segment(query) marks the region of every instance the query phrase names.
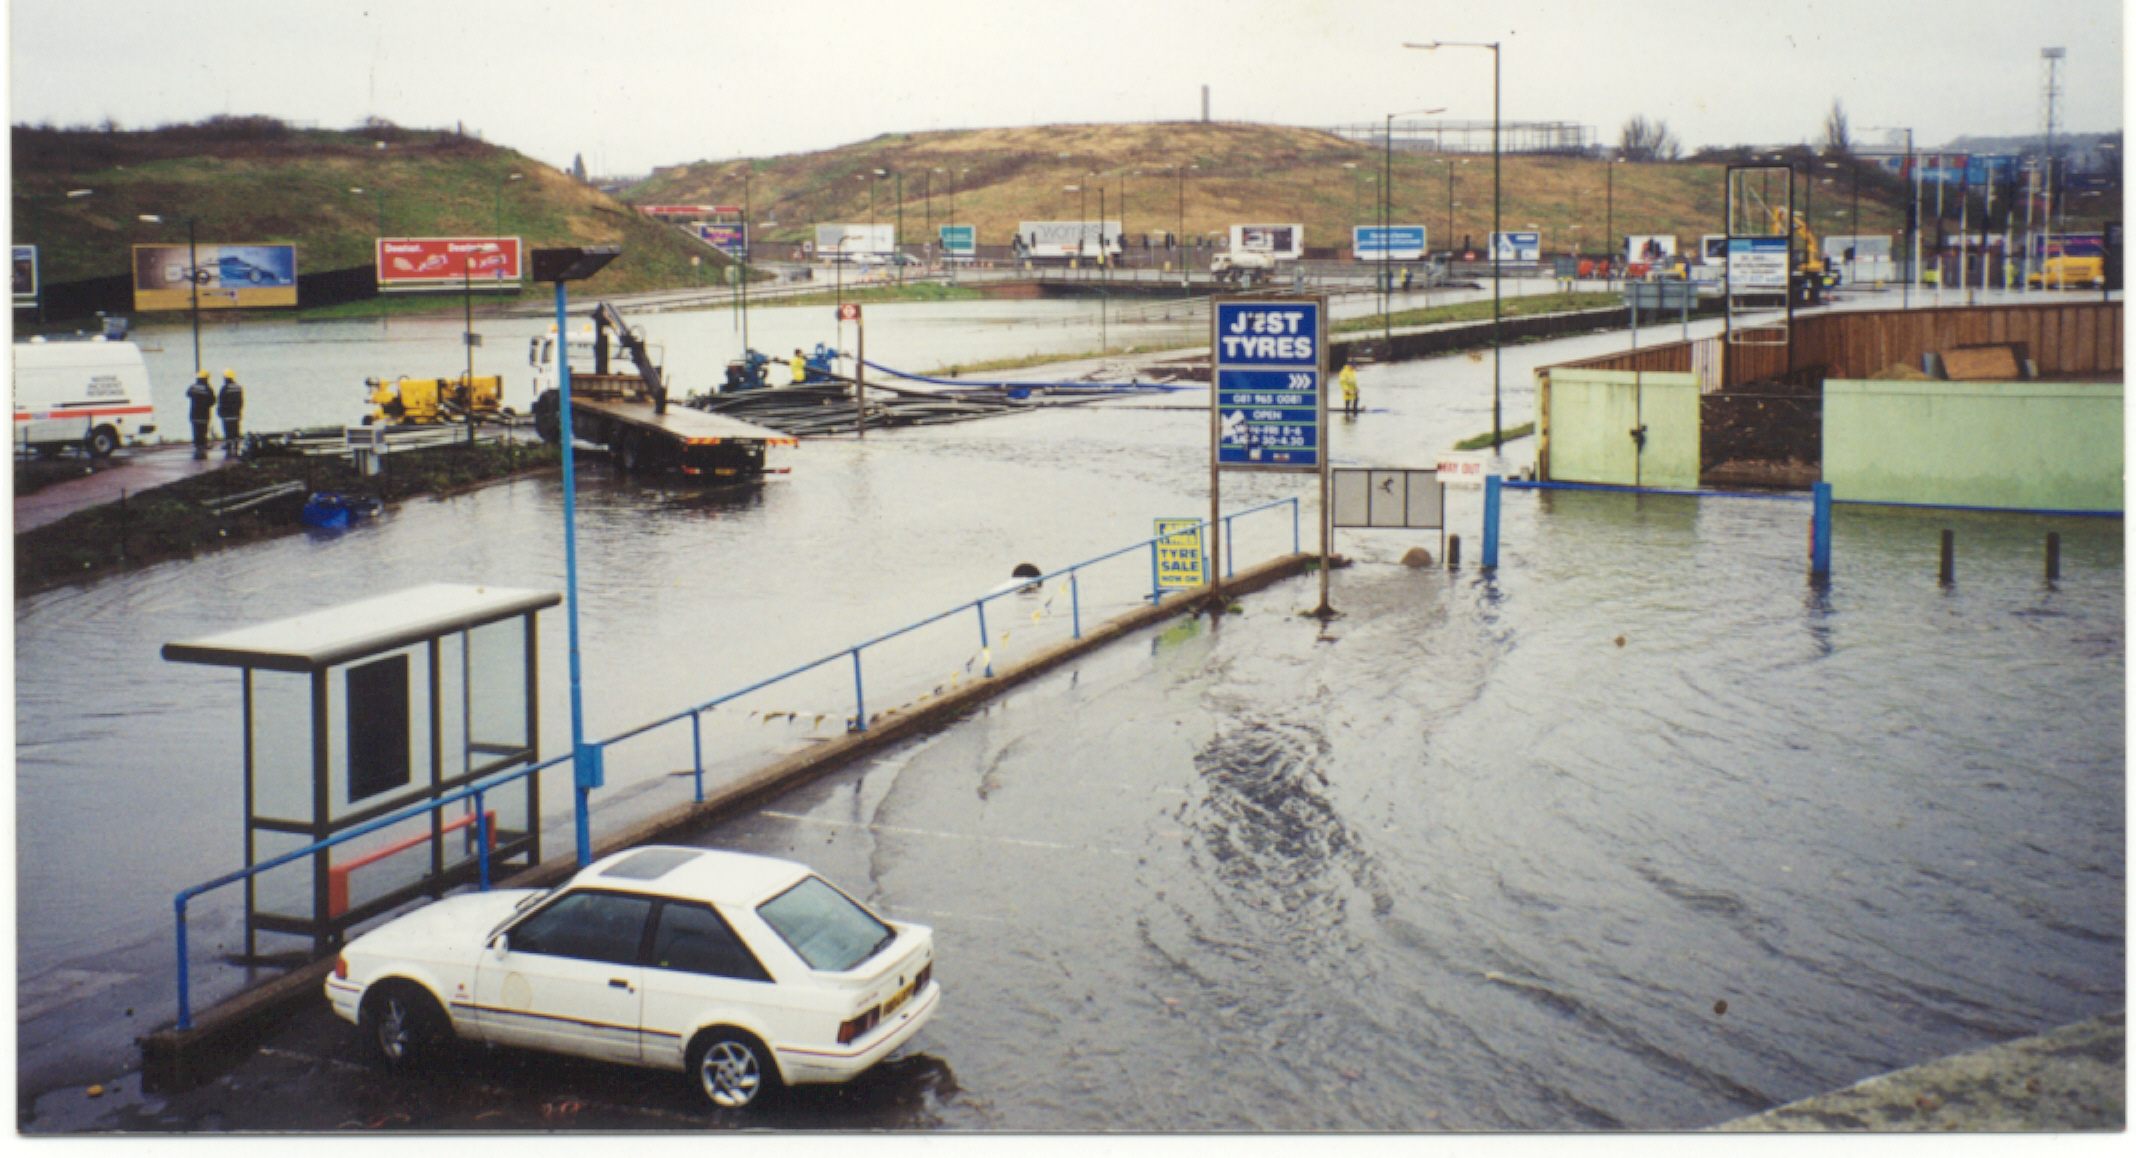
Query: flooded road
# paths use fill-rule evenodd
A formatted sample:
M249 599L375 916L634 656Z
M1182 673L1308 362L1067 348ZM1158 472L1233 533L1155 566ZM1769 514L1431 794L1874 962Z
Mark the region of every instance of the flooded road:
M1017 691L968 722L706 834L705 842L803 859L889 911L935 925L947 1003L904 1061L772 1125L1019 1130L1692 1128L1943 1053L2120 1008L2125 1002L2124 566L2120 521L1840 509L1831 588L1804 585L1802 503L1515 491L1496 577L1395 566L1410 537L1342 532L1333 625L1299 617L1318 593L1309 579L1245 600L1241 614L1154 630ZM559 484L549 478L404 507L376 526L336 538L293 537L17 601L17 893L25 1087L90 1081L57 1060L98 1032L120 1043L170 1018L170 894L238 864L237 678L158 660L160 644L434 580L561 588ZM608 735L975 596L1027 559L1049 569L1147 537L1151 518L1206 512L1206 415L1189 396L800 447L790 477L728 493L672 491L586 471L579 511L590 733ZM340 1129L349 1098L431 1128L542 1128L531 1090L622 1091L658 1077L511 1055L466 1079L498 1118L352 1068L350 1036L312 1018L239 1073L306 1072L281 1104L215 1111L228 1129ZM1457 358L1368 369L1363 417L1334 426L1341 461L1412 466L1489 422L1490 363ZM707 717L723 771L836 732L852 692L843 676ZM645 811L678 801L682 740L636 743L610 756L608 798ZM962 623L881 659L886 707L962 669L978 643ZM234 906L228 897L195 915L204 1000L242 978L211 960L232 947ZM544 751L565 748L563 619L543 622ZM1527 419L1526 367L1610 346L1597 338L1507 350L1506 413ZM1085 588L1085 621L1135 603L1147 565ZM1296 480L1226 476L1227 509L1302 492ZM1016 603L1020 630L1036 641L1066 633L1056 595ZM213 1128L197 1102L178 1102L130 1128ZM628 1128L671 1129L694 1108L654 1094ZM1935 584L1936 534L1958 530L1959 583ZM1288 519L1254 528L1246 559L1289 549ZM2064 580L2039 581L2039 541L2062 533ZM1475 496L1449 504L1474 553Z

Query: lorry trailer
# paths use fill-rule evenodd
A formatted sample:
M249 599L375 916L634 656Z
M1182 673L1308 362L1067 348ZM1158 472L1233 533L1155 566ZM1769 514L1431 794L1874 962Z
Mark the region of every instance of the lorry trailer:
M591 342L535 340L533 356L538 392L532 410L537 432L552 444L563 436L556 359L579 354L592 364L586 369L571 366L573 439L605 448L621 470L631 473L672 472L708 480L753 478L768 473L766 453L769 446L796 446L795 438L767 427L678 405L670 407L664 371L638 332L629 327L611 304L596 306ZM622 346L636 372L611 372L611 344Z

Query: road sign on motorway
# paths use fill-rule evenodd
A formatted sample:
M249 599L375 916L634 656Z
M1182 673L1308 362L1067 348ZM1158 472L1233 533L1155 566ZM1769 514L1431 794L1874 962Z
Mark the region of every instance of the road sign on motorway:
M1218 300L1213 320L1212 349L1214 365L1215 457L1219 468L1316 472L1321 464L1325 418L1324 376L1325 328L1324 303L1317 299Z

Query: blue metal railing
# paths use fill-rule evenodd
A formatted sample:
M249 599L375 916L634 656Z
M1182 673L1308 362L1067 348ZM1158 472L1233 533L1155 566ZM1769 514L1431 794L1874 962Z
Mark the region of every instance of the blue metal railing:
M991 641L985 620L985 604L1027 587L1066 576L1071 594L1072 638L1081 639L1080 572L1138 551L1149 550L1154 561L1159 544L1179 533L1172 531L996 591L685 709L586 745L598 751L688 719L691 727L693 800L705 800L702 714L740 698L849 657L853 670L855 711L847 730L865 732L868 722L861 652L969 611L976 612L987 676L992 677ZM176 923L178 1030L191 1029L187 907L193 899L377 831L464 800L474 801L479 886L485 890L490 886L489 841L485 795L550 768L574 763L574 754L567 753L541 763L495 775L432 800L422 801L339 834L176 893L174 901ZM1235 520L1289 505L1292 517L1292 554L1298 553L1300 541L1299 500L1293 496L1222 516L1224 545L1230 544ZM1153 578L1150 599L1155 602L1163 597ZM1211 524L1203 519L1193 529L1204 532ZM1205 565L1213 575L1217 561L1207 560ZM1235 570L1227 565L1225 577L1235 576ZM1227 561L1235 561L1235 551L1227 553Z

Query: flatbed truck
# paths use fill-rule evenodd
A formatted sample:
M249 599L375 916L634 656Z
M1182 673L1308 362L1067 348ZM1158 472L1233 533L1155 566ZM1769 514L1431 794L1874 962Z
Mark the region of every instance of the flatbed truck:
M618 467L626 473L674 473L713 480L752 478L767 473L766 450L773 445L795 446L796 439L768 427L669 403L663 370L643 341L612 306L603 302L594 312L594 332L590 343L536 341L533 360L537 373L537 394L533 409L536 429L547 442L561 438L561 397L553 382L558 358L569 357L574 347L590 347L592 370L571 370L573 435L577 441L604 447ZM610 372L611 338L630 356L635 373Z

